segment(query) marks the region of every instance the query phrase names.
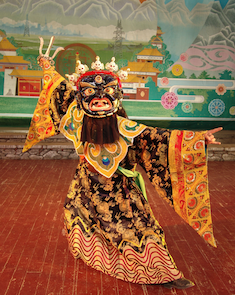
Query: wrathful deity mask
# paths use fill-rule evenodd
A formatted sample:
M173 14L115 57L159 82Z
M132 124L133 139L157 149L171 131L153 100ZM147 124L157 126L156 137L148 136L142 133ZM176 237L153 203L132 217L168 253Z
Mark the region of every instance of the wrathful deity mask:
M78 94L77 98L78 104L78 108L82 108L87 116L95 118L103 118L112 115L118 111L120 103L123 97L121 88L121 84L118 76L112 72L108 71L89 71L84 74L79 78L77 83L78 89Z

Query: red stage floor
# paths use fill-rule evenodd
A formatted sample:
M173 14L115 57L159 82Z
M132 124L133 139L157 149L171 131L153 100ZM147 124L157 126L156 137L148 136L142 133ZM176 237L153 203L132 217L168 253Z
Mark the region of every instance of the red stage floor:
M63 234L63 201L76 168L77 160L46 160L42 161L24 160L0 160L0 212L1 228L0 247L1 251L0 268L0 295L7 295L86 295L143 295L172 294L235 295L235 209L234 205L235 195L235 162L209 162L209 175L214 232L218 247L217 250L208 245L186 224L175 214L172 209L155 195L152 187L148 184L147 189L151 206L156 217L165 230L168 247L178 267L184 274L188 278L195 282L196 286L186 290L169 290L157 285L139 285L126 283L103 274L88 267L80 260L75 261L69 252L66 238Z

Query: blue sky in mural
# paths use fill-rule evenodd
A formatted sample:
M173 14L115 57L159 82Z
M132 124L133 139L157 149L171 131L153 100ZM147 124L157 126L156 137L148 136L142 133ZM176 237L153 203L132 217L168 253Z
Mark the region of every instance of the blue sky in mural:
M190 11L192 10L197 3L201 3L206 4L211 2L211 0L185 0L185 4ZM219 0L220 3L222 8L224 8L226 5L228 1L229 0ZM165 0L165 4L166 4L172 0Z

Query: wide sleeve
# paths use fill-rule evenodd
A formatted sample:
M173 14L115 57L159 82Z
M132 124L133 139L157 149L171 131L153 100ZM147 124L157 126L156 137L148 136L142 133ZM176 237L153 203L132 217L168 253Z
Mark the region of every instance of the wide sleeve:
M28 134L24 145L23 152L25 152L29 149L34 145L43 140L59 133L59 126L61 119L67 111L69 105L74 101L75 97L75 92L71 84L66 81L55 69L54 66L50 66L50 60L41 58L40 63L43 70L43 87L32 118Z
M210 199L208 185L208 179L207 162L204 132L183 131L175 130L171 131L159 128L147 128L134 140L134 147L136 150L137 161L143 167L146 172L148 177L158 193L178 214L181 217L207 242L216 248L215 240L213 234L211 212Z

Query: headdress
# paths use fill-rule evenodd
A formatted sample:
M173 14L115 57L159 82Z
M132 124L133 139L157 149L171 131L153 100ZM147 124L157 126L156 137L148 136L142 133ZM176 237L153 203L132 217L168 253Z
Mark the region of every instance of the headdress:
M119 108L123 95L121 86L121 82L119 76L114 72L118 72L118 66L115 62L115 58L113 56L110 62L105 65L106 70L104 70L104 64L100 60L99 56L96 56L96 61L91 64L92 71L88 71L84 73L77 78L76 86L78 91L77 98L78 108L83 110L87 116L95 118L102 118L106 117L111 116L117 112ZM78 59L75 63L79 63Z

